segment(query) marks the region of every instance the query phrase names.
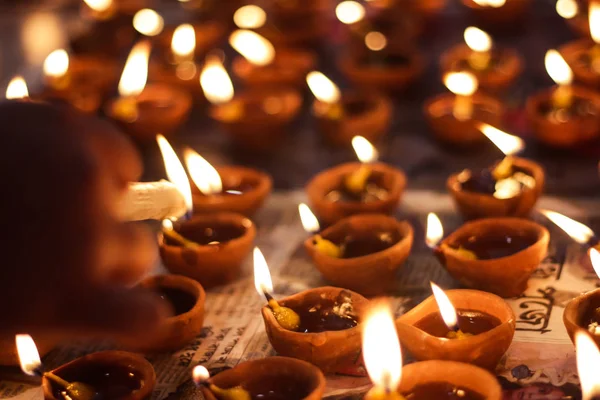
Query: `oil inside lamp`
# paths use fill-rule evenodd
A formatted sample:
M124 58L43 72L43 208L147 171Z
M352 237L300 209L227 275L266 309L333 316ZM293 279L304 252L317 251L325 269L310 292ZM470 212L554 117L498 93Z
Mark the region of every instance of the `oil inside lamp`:
M573 100L573 96L571 84L573 79L573 72L569 66L557 50L547 50L545 57L545 66L548 73L552 79L558 86L554 91L552 98L552 104L554 109L568 109L572 106ZM559 121L563 119L559 117Z
M29 98L29 95L27 85L22 76L16 76L12 78L7 87L5 96L7 100L20 99L25 99Z
M324 115L331 119L341 119L345 111L340 103L341 93L337 85L321 72L317 71L313 71L307 74L306 80L310 90L323 107L317 110L320 114Z
M464 32L464 40L468 47L472 50L468 62L473 69L481 71L485 70L489 67L492 56L490 51L493 45L492 39L487 33L480 29L475 27L467 27Z
M539 210L544 215L560 228L579 244L586 245L595 245L597 241L595 234L589 227L583 224L557 212L546 210Z
M569 19L573 18L578 14L579 10L578 3L574 0L558 0L556 3L556 10L559 15L560 16L565 19Z
M600 362L600 352L595 342L584 331L579 331L575 333L576 357L578 373L581 386L582 396L582 400L592 400L600 397L600 380L597 374L597 367Z
M473 74L466 72L453 72L445 75L444 78L444 83L449 90L456 95L452 112L454 117L459 121L463 121L471 119L473 114L473 103L471 97L474 94L478 87L478 83L476 78Z
M146 36L152 37L156 36L162 32L164 27L164 20L160 14L155 11L151 9L146 8L138 11L133 18L133 27L140 33Z
M230 45L245 58L251 63L258 66L264 66L272 63L275 57L275 50L271 42L255 32L248 30L236 30L230 35L229 40Z
M149 42L145 41L141 41L134 46L128 57L118 86L118 90L120 97L114 105L114 111L116 116L125 121L132 122L138 119L139 105L140 105L136 98L139 94L143 92L147 82L148 72L148 62L151 48Z
M260 7L256 5L246 5L241 7L234 13L233 18L235 24L238 28L243 29L257 29L262 27L266 22L267 16L264 10Z
M506 1L507 0L473 0L476 4L482 7L484 7L499 8L505 5Z
M192 372L193 381L197 386L204 385L219 399L232 400L251 400L252 398L250 394L243 387L239 386L224 389L208 382L210 375L207 369L203 366L197 365Z
M335 11L337 19L344 24L353 24L360 21L364 18L366 13L363 5L356 1L350 0L346 0L339 3L336 7Z
M313 240L318 251L335 258L341 258L343 255L343 249L332 242L324 238L320 235L316 234L320 229L320 225L318 219L306 204L300 203L298 207L300 217L304 230L311 233L315 233Z
M432 282L430 282L431 288L437 303L440 310L440 313L444 322L450 331L446 336L452 339L463 339L473 335L469 333L463 333L458 326L458 316L451 302L441 288Z
M596 1L590 1L589 6L589 19L590 33L593 40L595 44L591 48L589 53L590 61L590 66L596 73L600 74L600 4Z
M57 49L48 55L44 62L43 67L44 74L51 86L59 90L66 89L69 84L68 74L67 74L69 67L69 57L67 53L64 49Z

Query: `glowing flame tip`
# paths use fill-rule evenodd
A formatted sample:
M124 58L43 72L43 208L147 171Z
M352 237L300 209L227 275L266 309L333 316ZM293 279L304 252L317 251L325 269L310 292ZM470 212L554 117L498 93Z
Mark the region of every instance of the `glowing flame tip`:
M299 203L298 208L301 222L305 231L313 233L320 231L320 225L318 220L314 214L308 206L304 203Z
M454 330L458 328L458 318L455 309L450 300L446 294L439 286L432 282L430 282L431 287L437 304L441 315L444 322L450 330Z
M255 287L257 291L261 296L267 293L270 294L273 290L273 285L271 275L265 258L263 254L259 248L255 247L253 252L254 270L254 277Z
M507 156L519 153L521 151L525 148L525 142L521 138L507 133L485 123L480 123L478 126L479 130L491 141Z
M157 140L163 159L167 176L170 182L174 184L185 200L186 206L189 212L193 210L193 203L190 184L184 168L171 145L165 137L161 134L157 135Z
M597 367L600 362L600 352L596 344L587 332L583 331L579 331L575 333L576 356L577 366L583 397L584 400L590 400L596 396L600 395L600 380L597 374Z
M29 334L19 334L15 336L15 341L20 363L21 369L24 373L31 376L35 376L39 374L39 370L42 364L40 358L37 348L33 339Z
M365 138L361 136L354 136L352 139L352 146L356 154L358 159L363 163L367 163L377 161L379 156L377 149Z

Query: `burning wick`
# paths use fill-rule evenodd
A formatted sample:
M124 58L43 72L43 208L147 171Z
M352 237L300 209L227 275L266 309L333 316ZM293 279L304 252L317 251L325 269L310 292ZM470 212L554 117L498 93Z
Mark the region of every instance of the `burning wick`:
M493 45L492 39L487 33L480 29L475 27L467 27L464 32L464 39L467 45L472 51L469 57L468 62L473 69L481 71L487 69L490 63L491 57L491 53L490 51Z
M554 91L552 95L552 102L554 107L559 109L568 108L571 106L573 98L573 92L571 84L573 79L573 73L571 69L560 53L558 51L551 49L546 52L545 59L545 68L552 79L558 86Z
M310 233L314 233L313 240L316 250L333 258L342 258L344 250L342 246L338 246L332 242L324 238L317 233L320 229L320 225L317 218L307 205L301 202L298 207L300 217L304 230Z
M120 97L115 105L115 113L120 119L130 122L137 120L138 116L138 105L137 96L141 94L146 86L148 74L148 62L151 49L150 42L144 40L136 44L132 49L128 57L119 82L118 89Z
M208 371L204 366L198 365L192 371L192 379L197 387L203 386L207 388L219 398L230 400L251 400L251 396L244 388L240 386L224 389L220 388L213 384L208 382L210 375Z
M272 311L277 322L285 329L292 331L297 331L300 325L300 318L298 314L290 308L281 306L279 304L272 296L273 286L271 275L266 261L263 254L258 247L255 247L253 255L254 263L254 277L255 287L259 295L264 295Z
M164 219L162 222L162 231L165 236L177 243L186 248L195 248L200 245L186 238L182 235L176 231L174 229L172 221L168 219Z
M324 74L318 71L313 71L307 74L306 79L309 88L315 97L320 103L317 112L326 115L329 119L338 120L342 118L344 114L344 110L340 101L341 95L339 87Z
M449 73L444 76L444 83L449 90L456 95L452 112L455 118L460 121L465 121L472 118L473 110L473 105L472 96L476 91L478 87L478 82L476 78L473 74L466 72L452 72L454 73Z
M347 190L356 194L363 192L365 189L372 172L371 167L367 164L377 161L379 155L376 149L368 140L361 136L354 136L352 139L352 145L358 159L361 161L361 167L346 177L344 182Z
M446 337L450 339L456 339L460 340L472 336L472 334L462 332L459 327L458 322L458 317L455 309L447 296L441 288L432 282L430 282L431 287L437 304L440 310L440 313L444 322L450 331L447 333Z
M573 240L582 245L585 245L591 247L596 247L599 243L599 239L589 227L583 224L557 212L541 209L539 211L570 236Z

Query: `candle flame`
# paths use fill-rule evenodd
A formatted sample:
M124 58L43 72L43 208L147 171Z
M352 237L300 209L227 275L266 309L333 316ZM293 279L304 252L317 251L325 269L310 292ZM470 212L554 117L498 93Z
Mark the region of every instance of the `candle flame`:
M454 330L458 328L458 319L456 311L450 300L443 290L433 282L430 282L431 287L442 318L447 327L451 330Z
M143 35L151 37L159 34L163 31L164 25L164 20L160 14L155 11L151 9L141 9L134 15L133 20L133 25L136 30Z
M318 220L314 214L308 206L304 203L300 203L298 207L299 212L301 221L303 227L306 232L314 233L320 231L320 225Z
M184 197L187 209L190 213L193 209L193 204L190 184L184 168L172 147L165 137L161 134L157 135L157 140L162 156L164 163L167 176L169 181L174 184L183 197Z
M169 219L163 219L162 222L162 228L167 231L171 231L174 229L172 221Z
M220 104L229 102L234 96L234 90L232 82L228 74L220 60L215 57L210 57L206 62L200 76L200 83L204 93L208 101L213 104Z
M600 44L600 3L597 1L590 1L589 6L589 19L590 33L593 40L596 44Z
M444 83L449 90L453 93L457 95L470 96L477 90L478 86L478 82L475 76L468 72L454 72L444 75Z
M444 233L442 224L438 216L434 213L430 212L427 216L426 236L425 241L428 247L432 248L436 247L443 237Z
M314 96L320 101L325 103L332 104L337 103L339 100L341 95L338 86L334 83L325 75L318 71L313 71L307 74L306 80L309 87Z
M118 87L119 94L123 97L136 96L140 94L144 89L147 81L148 73L148 62L151 48L149 41L140 41L132 49L127 59Z
M600 380L597 373L597 367L600 362L600 352L596 344L587 332L580 330L575 333L576 356L578 373L582 391L582 400L590 400L596 396L600 395Z
M585 244L589 242L590 239L594 237L594 232L587 226L581 223L556 212L548 210L539 210L544 215L560 228L568 234L572 239L581 244Z
M88 7L93 10L97 12L102 12L106 11L112 6L113 2L113 0L84 0Z
M59 78L63 76L67 73L69 66L69 57L65 49L61 49L55 50L47 56L44 62L43 67L44 74L49 77L55 78Z
M561 85L568 85L572 83L573 77L573 73L571 69L562 56L558 51L551 49L546 52L545 59L545 67L549 75L556 84Z
M174 55L178 57L185 58L193 57L196 45L196 36L194 28L191 24L180 24L175 30L172 37L171 46L172 51Z
M235 24L238 28L245 29L257 29L263 26L266 22L267 16L264 10L260 7L256 5L247 5L239 8L234 14L233 19Z
M490 50L493 43L491 37L484 31L478 28L470 26L465 29L464 34L464 39L468 47L472 50L478 52L486 52Z
M339 3L336 7L335 12L337 17L339 21L345 24L352 24L357 22L363 19L366 13L364 8L359 2L351 0L347 0Z
M475 3L482 7L486 7L499 8L503 6L506 2L506 0L474 0Z
M204 366L198 365L193 368L192 373L192 377L195 384L198 385L204 382L210 378L210 375L208 371Z
M382 302L373 307L368 311L363 324L362 348L364 363L368 373L371 379L376 386L384 388L386 391L395 392L401 380L402 370L402 357L400 345L392 313L388 304Z
M378 152L374 146L365 138L361 136L354 136L352 139L352 146L356 154L358 159L363 163L367 163L377 161L379 156Z
M9 83L6 90L6 96L5 94L6 99L20 99L29 97L27 85L23 77L19 76L15 76Z
M560 17L567 19L570 19L574 17L578 14L579 10L579 6L575 0L558 0L556 4L556 10Z
M594 248L590 248L589 253L591 263L595 272L598 277L600 277L600 252Z
M236 30L229 36L229 42L232 47L251 63L260 66L264 66L270 64L273 60L275 56L275 50L270 41L255 32L248 30Z
M199 190L202 193L206 195L217 194L222 192L222 181L216 169L207 161L203 157L193 150L188 148L184 152L184 157L187 168L192 180Z
M387 45L387 38L381 32L373 31L368 33L365 37L365 44L367 48L373 51L380 51L384 49Z
M255 247L253 252L254 270L254 279L255 287L258 293L262 296L267 293L272 293L273 289L273 285L271 276L268 265L263 254L259 248Z
M525 144L523 140L516 136L509 134L490 125L485 123L479 123L478 128L499 150L507 156L513 155L521 151L525 148Z
M21 368L24 373L31 376L36 376L42 364L40 358L37 348L33 339L29 334L19 334L15 336L16 346Z

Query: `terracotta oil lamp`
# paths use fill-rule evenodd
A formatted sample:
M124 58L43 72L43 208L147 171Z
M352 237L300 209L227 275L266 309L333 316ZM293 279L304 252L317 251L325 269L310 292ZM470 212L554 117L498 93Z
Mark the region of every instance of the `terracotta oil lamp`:
M513 156L524 148L524 142L519 138L486 124L478 124L480 131L488 138L505 154L505 158L488 168L477 171L467 169L457 174L451 175L447 181L447 187L456 205L464 217L468 219L487 217L503 217L507 216L524 217L530 213L543 191L545 180L545 174L543 168L532 160Z
M503 297L515 297L524 292L528 284L528 279L547 254L549 239L549 233L546 228L530 220L514 218L485 218L466 223L438 244L443 235L443 229L435 214L429 214L428 219L427 242L441 262L452 276L463 284L469 287L494 293Z
M406 184L406 177L402 171L387 164L376 162L378 155L377 151L365 138L357 136L351 141L361 163L346 163L326 170L314 176L305 188L310 205L319 219L326 225L330 225L347 216L356 214L375 213L392 214L397 208Z
M336 84L320 72L314 71L308 74L306 78L309 87L316 98L313 104L312 110L317 122L318 129L327 143L337 146L347 146L351 144L352 138L359 132L365 138L371 142L378 142L388 131L391 119L392 109L391 103L386 97L370 92L350 91L342 94Z
M272 44L265 38L250 30L236 30L229 38L229 44L243 56L234 58L232 65L233 73L248 87L286 87L303 88L304 78L309 71L313 69L316 62L316 56L309 51L298 49L280 49L276 51Z
M481 143L486 140L477 127L478 123L483 122L498 126L502 124L504 108L500 101L490 96L477 91L478 83L477 78L471 72L452 72L444 75L444 82L451 93L445 93L432 98L426 101L423 108L426 120L436 139L443 143L458 147L470 147Z
M568 148L583 145L597 139L600 133L600 95L586 88L572 85L573 72L561 55L555 50L549 50L546 54L545 61L546 69L553 80L558 84L554 87L532 95L527 99L526 112L532 130L538 140L549 146L560 148Z
M231 136L233 143L247 151L266 152L271 151L284 140L286 132L290 124L299 113L302 101L298 90L282 88L276 89L271 88L250 90L235 95L233 85L222 63L214 57L209 57L206 61L200 80L205 96L212 105L209 111L209 116L219 124L222 130Z
M600 345L600 289L596 289L581 295L570 301L565 310L563 316L563 322L570 337L574 342L576 333L580 331L586 331L591 337L597 345Z
M325 378L322 372L314 366L304 361L286 357L268 357L263 359L253 360L242 363L231 369L222 372L209 379L208 370L202 366L196 366L193 371L193 379L205 399L210 400L230 399L235 400L257 400L261 399L284 400L321 400L325 389Z
M193 202L196 213L209 214L216 212L235 212L249 217L253 216L262 205L272 190L272 178L267 174L248 167L236 166L223 166L216 169L202 157L191 149L187 149L184 154L189 173L194 183L192 191Z
M299 208L301 220L305 230L315 234L304 242L305 248L317 268L327 280L339 287L347 288L366 296L381 295L390 290L395 283L395 278L399 269L408 257L413 243L413 229L409 223L382 214L361 214L345 218L321 232L318 221L306 204L300 204Z
M582 397L583 400L594 400L600 398L600 382L595 371L595 367L600 361L600 352L596 343L591 339L589 335L582 331L578 331L575 335L576 358L578 375L581 387Z
M23 77L18 75L13 77L7 86L5 93L5 97L7 100L24 101L31 101L27 84Z
M521 57L515 50L507 48L498 48L487 33L475 27L468 27L464 32L465 44L454 47L442 54L440 61L440 69L444 75L451 72L468 71L475 75L480 87L491 92L500 92L510 87L518 77L523 68L523 62Z
M226 36L227 28L221 22L215 21L203 21L202 23L192 24L191 26L194 32L195 44L194 48L192 49L194 58L202 58L222 40ZM162 56L165 62L169 64L177 63L180 55L173 52L173 41L179 27L168 27L157 36L157 46L162 52Z
M515 330L516 320L511 307L501 298L493 294L481 291L464 289L443 291L432 283L434 294L416 307L396 320L400 341L417 360L445 360L463 362L476 365L485 369L494 370L497 364L511 344Z
M531 0L461 0L462 4L469 9L474 16L481 24L495 27L501 29L507 29L515 23L522 22L529 11Z
M142 41L133 48L129 56L119 83L119 93L120 97L110 100L105 107L105 113L135 139L141 142L148 142L154 139L157 132L166 135L172 135L187 118L193 101L188 93L177 88L164 84L154 84L146 85L148 70L148 60L150 52L150 46L148 42Z
M402 367L402 353L398 339L398 335L390 308L382 302L368 310L363 326L363 357L365 366L374 385L365 396L365 400L402 400L406 399L423 400L436 399L501 400L501 388L495 377L489 372L475 366L458 362L437 360L418 362Z
M258 248L254 249L254 272L255 286L259 295L267 297L267 304L261 310L268 338L278 354L303 360L311 363L325 372L331 372L357 358L360 352L360 329L361 315L369 301L358 294L346 289L331 287L321 287L304 291L277 301L272 296L273 287L269 270L263 255Z

